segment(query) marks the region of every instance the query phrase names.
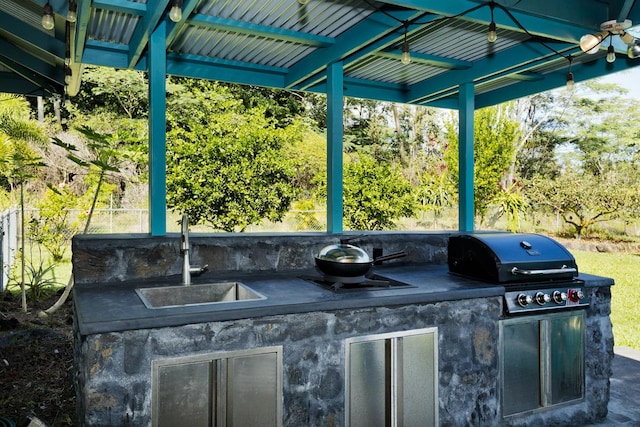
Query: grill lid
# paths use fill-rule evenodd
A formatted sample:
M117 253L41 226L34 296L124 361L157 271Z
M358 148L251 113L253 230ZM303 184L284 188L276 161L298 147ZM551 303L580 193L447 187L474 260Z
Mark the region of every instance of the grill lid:
M571 279L579 274L574 258L566 248L556 241L546 236L535 234L490 233L466 234L456 235L449 237L448 254L449 272L493 283L508 283L539 282Z

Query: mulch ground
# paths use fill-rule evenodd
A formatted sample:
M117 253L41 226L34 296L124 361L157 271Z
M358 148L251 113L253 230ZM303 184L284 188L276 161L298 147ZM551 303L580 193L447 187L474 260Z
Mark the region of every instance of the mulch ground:
M23 313L19 296L0 291L0 426L4 420L11 420L18 427L27 426L34 417L50 426L71 426L76 424L75 405L75 394L73 380L73 342L71 308L71 302L69 299L62 308L47 318L38 318L37 312L50 307L57 299L59 295L52 295L37 303L28 303L28 313Z

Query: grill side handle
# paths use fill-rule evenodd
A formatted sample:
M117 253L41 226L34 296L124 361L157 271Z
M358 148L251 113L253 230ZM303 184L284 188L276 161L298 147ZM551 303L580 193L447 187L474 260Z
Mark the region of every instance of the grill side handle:
M547 269L531 270L522 270L515 267L512 268L511 273L515 275L525 275L529 276L544 275L552 275L566 273L570 273L577 274L577 268L570 268L564 265L562 268Z

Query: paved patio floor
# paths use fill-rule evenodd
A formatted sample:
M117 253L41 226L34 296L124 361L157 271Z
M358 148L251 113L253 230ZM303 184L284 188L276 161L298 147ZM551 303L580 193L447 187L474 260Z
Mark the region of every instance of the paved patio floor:
M611 379L611 386L608 416L604 421L593 425L600 426L628 426L640 427L640 351L621 347L614 348L615 355L613 365L613 375Z

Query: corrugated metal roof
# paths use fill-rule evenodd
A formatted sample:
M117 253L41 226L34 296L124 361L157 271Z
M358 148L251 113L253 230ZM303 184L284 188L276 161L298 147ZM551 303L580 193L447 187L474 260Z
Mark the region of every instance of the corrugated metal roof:
M78 0L78 22L66 22L68 0L50 0L55 13L55 30L46 31L39 25L45 0L0 0L0 63L6 76L11 74L25 82L23 91L65 93L65 57L71 57L72 84L68 89L76 88L82 64L146 70L151 35L163 22L166 33L167 69L175 75L209 78L295 90L325 91L327 67L333 63L343 63L346 95L391 101L436 105L456 105L459 84L474 84L479 106L495 104L515 97L546 90L563 84L571 55L573 76L578 81L639 65L640 61L619 60L613 65L606 65L601 55L585 55L579 50L578 41L583 34L598 32L600 23L612 18L640 21L640 8L635 0L541 0L530 2L459 0L452 2L437 0L388 0L384 1L354 0L183 0L183 18L176 24L168 19L173 0L159 0L150 4L145 0ZM493 5L499 40L490 44L486 37ZM405 29L412 58L411 64L403 65L400 58ZM5 79L4 90L17 90L13 80ZM616 41L618 56L624 55L627 46Z

